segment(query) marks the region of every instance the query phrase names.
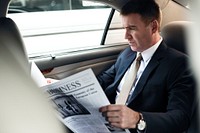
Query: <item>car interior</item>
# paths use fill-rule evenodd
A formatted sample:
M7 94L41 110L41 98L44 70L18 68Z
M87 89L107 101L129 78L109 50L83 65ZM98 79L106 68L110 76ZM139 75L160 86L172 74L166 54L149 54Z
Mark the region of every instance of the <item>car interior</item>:
M123 0L110 1L104 0L93 0L105 4L113 8L110 14L102 39L100 46L85 50L73 51L63 55L56 55L46 56L43 58L38 57L30 58L27 53L22 34L18 26L12 18L7 17L10 0L1 0L0 3L0 58L1 85L2 83L0 100L1 105L0 118L1 127L0 132L13 133L29 133L31 128L31 132L54 133L56 132L61 133L71 132L57 119L54 113L54 110L46 99L46 95L37 86L30 75L30 62L34 61L46 78L61 79L73 74L89 68L93 69L95 76L115 62L120 52L128 46L128 44L114 45L104 45L106 42L106 38L109 38L109 33L108 29L112 28L115 29L112 23L116 14L125 3ZM190 10L171 0L156 0L162 8L163 14L163 21L161 29L161 34L167 45L183 53L188 54L188 31L193 23L187 16L190 14ZM199 119L198 108L199 102L198 100L193 109L194 111L190 127L186 133L199 133ZM174 14L171 8L175 8L178 13Z

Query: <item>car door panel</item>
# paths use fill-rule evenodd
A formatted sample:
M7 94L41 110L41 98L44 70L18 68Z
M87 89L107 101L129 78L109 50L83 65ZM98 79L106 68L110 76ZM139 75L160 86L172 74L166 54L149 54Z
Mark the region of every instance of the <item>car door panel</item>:
M43 73L45 77L57 79L61 79L66 77L70 75L89 68L93 68L92 69L96 75L113 64L116 60L121 51L127 47L129 46L125 43L124 45L106 46L85 50L80 51L76 52L71 52L64 55L59 56L59 55L53 57L49 57L40 59L37 59L33 60L37 65L39 68Z

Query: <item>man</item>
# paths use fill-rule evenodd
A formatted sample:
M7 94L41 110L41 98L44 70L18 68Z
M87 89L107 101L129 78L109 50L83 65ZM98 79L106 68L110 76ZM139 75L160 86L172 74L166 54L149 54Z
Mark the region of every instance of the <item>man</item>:
M131 0L121 9L121 14L123 26L125 29L125 39L127 39L130 47L124 50L119 56L115 64L97 77L108 98L112 104L101 108L99 110L110 124L112 126L124 129L128 129L132 133L144 132L147 133L182 133L189 128L192 105L194 99L195 83L190 72L188 62L188 57L182 53L168 47L167 47L159 33L161 20L161 15L159 7L154 0ZM137 52L142 54L142 60L136 78L132 87L125 105L121 104L115 104L116 100L119 96L122 89L123 84L126 84L126 76L132 64L135 60Z

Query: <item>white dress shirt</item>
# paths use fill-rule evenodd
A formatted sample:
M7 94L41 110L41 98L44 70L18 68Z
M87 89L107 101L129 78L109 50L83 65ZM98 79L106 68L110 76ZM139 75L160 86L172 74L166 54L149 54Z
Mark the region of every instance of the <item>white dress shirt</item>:
M161 39L154 45L141 53L142 55L142 60L139 68L137 74L135 82L134 80L135 84L134 83L130 92L129 97L130 99L130 97L133 93L136 85L137 85L137 83L139 80L144 70L148 64L151 59L151 58L159 46L163 39L162 40L162 36ZM117 89L117 96L118 96L122 88L123 83L124 84L126 76L129 72L130 68L129 68L124 75ZM129 99L128 99L126 104L128 104ZM134 64L132 62L132 65L130 67Z

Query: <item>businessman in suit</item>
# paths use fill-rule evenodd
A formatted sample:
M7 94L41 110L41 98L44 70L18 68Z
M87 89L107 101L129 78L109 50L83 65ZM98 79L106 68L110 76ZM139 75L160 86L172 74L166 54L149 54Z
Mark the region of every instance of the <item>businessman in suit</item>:
M195 95L195 82L188 64L188 57L182 53L168 47L167 46L159 33L161 20L161 13L159 7L154 0L131 0L121 10L122 23L125 30L125 39L127 39L130 47L126 48L119 56L116 62L107 70L98 75L97 78L105 92L111 104L100 108L99 110L109 123L111 126L129 130L132 133L183 133L189 127L190 121L190 117L192 113L192 106ZM142 59L136 78L132 87L125 105L121 104L115 104L117 98L122 90L122 85L127 83L125 78L133 62L135 61L137 53L141 53Z

